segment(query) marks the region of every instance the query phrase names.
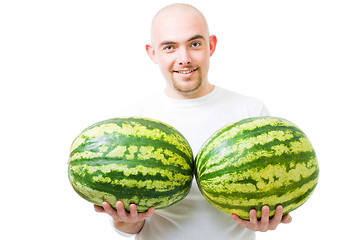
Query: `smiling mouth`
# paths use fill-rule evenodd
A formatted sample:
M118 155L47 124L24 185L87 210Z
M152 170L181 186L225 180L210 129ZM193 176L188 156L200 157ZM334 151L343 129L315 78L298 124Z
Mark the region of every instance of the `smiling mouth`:
M174 69L174 72L182 74L188 74L197 70L197 68L189 70L181 70L175 71Z

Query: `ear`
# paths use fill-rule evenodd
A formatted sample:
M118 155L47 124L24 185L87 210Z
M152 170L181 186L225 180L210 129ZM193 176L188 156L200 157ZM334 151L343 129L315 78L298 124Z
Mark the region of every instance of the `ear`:
M146 44L146 50L148 55L152 61L156 64L158 63L156 59L155 51L151 45L150 44Z
M210 56L212 56L216 48L217 42L217 37L215 35L211 35L209 39L210 52Z

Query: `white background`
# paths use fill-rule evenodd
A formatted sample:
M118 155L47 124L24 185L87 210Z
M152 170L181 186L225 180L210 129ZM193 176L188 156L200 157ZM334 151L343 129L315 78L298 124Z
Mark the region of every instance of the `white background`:
M164 88L163 79L157 66L150 61L145 51L145 45L149 40L150 21L157 10L173 1L153 1L35 0L29 1L5 0L0 2L0 112L1 206L0 239L122 239L112 230L106 217L93 211L93 206L78 196L71 187L67 178L67 161L71 142L82 129L98 121L122 115L121 108ZM211 83L263 100L273 115L290 119L306 132L315 147L320 165L320 178L318 186L311 198L300 208L292 213L293 221L290 225L282 225L275 231L258 234L258 239L358 239L359 213L359 134L359 88L360 72L360 9L358 1L339 0L265 1L187 1L200 9L208 19L211 33L218 36L217 49L211 60L209 79Z

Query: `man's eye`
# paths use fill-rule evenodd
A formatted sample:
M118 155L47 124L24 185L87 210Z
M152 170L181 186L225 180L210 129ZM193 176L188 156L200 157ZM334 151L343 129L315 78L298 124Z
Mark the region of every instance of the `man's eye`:
M192 42L192 47L199 47L201 44L198 42L194 42L193 44Z
M164 49L164 50L169 51L173 50L173 46L166 46Z

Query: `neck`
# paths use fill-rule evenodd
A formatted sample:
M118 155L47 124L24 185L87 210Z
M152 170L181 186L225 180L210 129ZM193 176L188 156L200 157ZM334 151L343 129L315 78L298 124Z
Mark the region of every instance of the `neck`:
M175 89L168 86L164 90L166 95L171 98L176 99L193 99L201 97L206 95L210 93L214 90L215 86L209 83L196 90L191 92L181 92Z

